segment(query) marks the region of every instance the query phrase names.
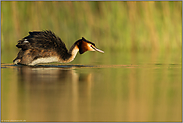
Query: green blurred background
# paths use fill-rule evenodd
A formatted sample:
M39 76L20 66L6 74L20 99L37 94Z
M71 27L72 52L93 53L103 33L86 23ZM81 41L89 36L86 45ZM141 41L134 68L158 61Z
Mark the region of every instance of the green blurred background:
M68 48L77 40L83 37L90 41L94 42L98 48L105 51L104 55L101 53L87 52L82 55L78 54L74 61L68 64L96 65L104 67L69 68L67 69L58 67L54 69L50 68L46 69L28 67L10 66L1 66L2 70L2 120L10 120L45 121L136 121L147 122L158 121L166 122L164 121L178 122L182 121L181 117L182 91L181 81L182 63L181 59L182 39L182 1L174 2L157 2L153 1L141 2L22 2L9 2L3 1L1 4L1 52L2 63L11 63L16 56L19 49L15 46L18 40L28 35L28 31L43 30L50 29L63 40Z
M65 42L68 49L77 40L83 37L95 43L98 47L106 52L113 52L117 51L128 52L155 52L161 53L174 52L174 55L180 54L182 46L182 1L168 1L170 2L163 1L159 2L155 1L139 2L126 2L122 1L118 2L63 2L59 1L51 2L44 1L44 2L39 1L27 2L21 1L17 2L13 1L1 1L1 48L2 54L8 53L4 58L4 62L12 62L13 58L16 57L18 50L15 46L18 40L28 35L28 31L43 30L50 29ZM8 59L5 58L9 54L10 50L13 54L13 57Z

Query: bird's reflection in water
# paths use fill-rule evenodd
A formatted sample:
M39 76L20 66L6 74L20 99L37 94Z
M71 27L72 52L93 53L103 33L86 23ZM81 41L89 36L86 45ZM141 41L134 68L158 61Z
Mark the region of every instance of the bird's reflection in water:
M20 67L19 70L20 81L24 82L28 82L38 84L41 82L47 83L48 82L52 83L57 82L59 81L60 83L64 82L68 79L70 79L74 77L78 77L78 75L73 71L75 70L69 69L53 68L36 68L28 67L24 66L26 67Z
M18 83L19 90L18 93L18 104L23 108L19 111L20 115L25 115L27 121L66 121L79 120L79 113L83 112L83 110L90 110L91 87L92 79L92 73L79 74L76 70L63 68L37 68L24 66L19 68ZM88 107L89 109L84 108Z

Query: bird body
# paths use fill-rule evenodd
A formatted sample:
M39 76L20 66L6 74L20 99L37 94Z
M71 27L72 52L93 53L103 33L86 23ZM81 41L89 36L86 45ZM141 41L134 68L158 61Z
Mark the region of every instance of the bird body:
M63 63L67 63L73 61L76 56L77 52L79 51L80 54L82 54L87 51L96 51L104 53L103 51L96 48L94 43L91 42L86 40L85 38L80 39L73 44L69 50L68 51L65 45L60 38L56 36L53 32L46 30L47 31L42 31L38 32L34 31L35 32L29 32L29 35L25 37L21 40L19 40L17 45L16 46L16 47L21 48L16 58L13 60L14 64L34 65L41 63L58 62Z

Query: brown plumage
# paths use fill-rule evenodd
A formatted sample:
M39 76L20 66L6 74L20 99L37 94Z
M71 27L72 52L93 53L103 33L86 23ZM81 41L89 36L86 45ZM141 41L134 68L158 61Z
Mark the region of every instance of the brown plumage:
M94 43L91 42L86 40L85 38L80 39L74 43L71 47L69 51L67 49L65 45L60 38L56 36L53 32L46 30L47 31L33 32L29 32L29 35L25 37L21 40L19 40L17 45L15 46L21 49L20 50L16 58L13 60L14 64L34 65L37 64L42 63L57 62L64 63L71 62L75 57L78 51L79 51L80 54L82 54L87 51L98 51L104 53L103 51L96 48Z

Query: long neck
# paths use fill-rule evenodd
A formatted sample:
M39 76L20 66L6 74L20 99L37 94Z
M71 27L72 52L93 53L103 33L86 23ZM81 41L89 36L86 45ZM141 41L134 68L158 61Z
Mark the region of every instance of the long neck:
M71 47L68 53L69 53L70 57L66 60L66 62L70 62L73 61L77 54L77 53L79 50L78 46L74 43Z

